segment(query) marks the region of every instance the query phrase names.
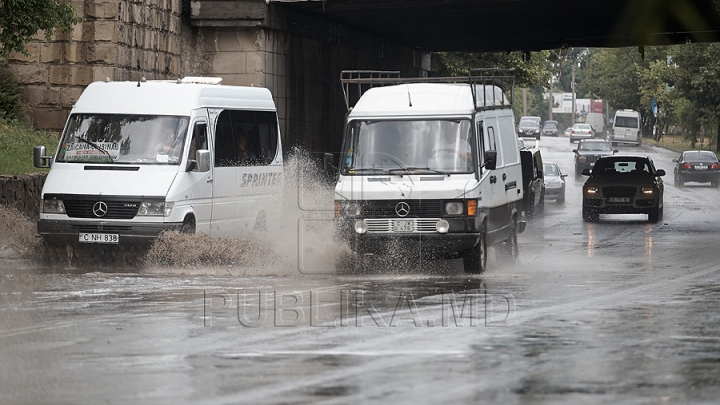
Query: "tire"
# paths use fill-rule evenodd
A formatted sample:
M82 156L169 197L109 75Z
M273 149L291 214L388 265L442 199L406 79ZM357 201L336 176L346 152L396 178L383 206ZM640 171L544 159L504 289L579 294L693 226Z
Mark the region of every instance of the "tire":
M570 142L571 144L574 143L574 139L572 138L570 138Z
M195 234L196 230L196 228L195 221L193 217L186 217L182 224L179 232L182 234Z
M599 219L599 214L594 210L584 207L583 206L582 213L582 217L584 222L597 222Z
M575 168L575 173L576 177L580 177L582 174L582 169L580 167L576 165Z
M658 208L656 211L648 214L648 218L649 222L653 223L657 223L658 221L662 220L663 216L663 208Z
M564 190L561 195L557 198L557 201L558 205L564 205L565 201L565 197Z
M541 195L540 202L538 205L537 209L537 214L541 215L541 217L544 213L545 205L545 196L544 191Z
M498 258L504 263L511 264L515 264L519 255L519 248L517 240L517 220L513 219L511 226L511 233L507 240L499 245L498 244L497 251L500 257Z
M679 187L680 185L679 177L676 173L674 176L674 186Z
M476 246L464 252L463 257L463 266L465 274L480 274L484 272L487 265L487 249L486 230L484 225L480 233L480 240Z

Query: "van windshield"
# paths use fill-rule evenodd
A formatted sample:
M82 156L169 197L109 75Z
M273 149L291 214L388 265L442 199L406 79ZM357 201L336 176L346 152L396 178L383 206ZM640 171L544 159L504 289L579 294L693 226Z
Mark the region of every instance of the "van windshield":
M621 127L638 128L638 119L637 117L625 116L617 116L615 120L615 126L617 127Z
M438 119L436 120L397 120L365 121L357 120L349 122L342 162L342 174L396 173L404 174L411 173L473 173L475 150L472 140L471 122L467 119Z
M175 116L131 115L115 114L73 114L69 120L63 135L56 162L139 164L149 164L178 165L181 159L185 137L188 127L189 117Z

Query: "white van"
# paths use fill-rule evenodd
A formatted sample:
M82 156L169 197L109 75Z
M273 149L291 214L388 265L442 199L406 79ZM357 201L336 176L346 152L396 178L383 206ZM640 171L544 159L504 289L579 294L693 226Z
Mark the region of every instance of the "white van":
M364 85L374 86L362 94L347 116L343 145L339 165L339 177L334 192L337 231L356 253L383 253L390 246L426 253L448 258L463 258L465 273L482 273L486 267L488 246L499 244L498 255L514 262L518 254L517 234L526 228L522 214L523 180L511 101L506 98L501 85L511 94L514 78L509 71L492 76L485 70L469 77L445 78L401 79L357 78L352 72L344 72L342 81L349 107L347 90ZM326 155L327 163L333 155Z
M283 166L279 128L275 104L268 89L255 87L222 86L219 78L188 78L176 81L94 82L86 88L71 111L54 157L45 156L45 146L35 146L35 167L51 167L43 188L38 232L49 242L55 244L108 244L125 245L150 242L164 231L175 230L186 233L202 232L214 236L234 236L266 225L267 218L278 213L282 187Z
M618 110L615 114L611 136L611 141L613 146L619 143L631 143L640 146L642 142L641 131L641 125L642 125L640 113L636 111L628 109Z
M606 131L606 127L607 129L605 115L600 113L587 113L586 118L586 123L590 125L593 131L593 138L606 138L607 134Z

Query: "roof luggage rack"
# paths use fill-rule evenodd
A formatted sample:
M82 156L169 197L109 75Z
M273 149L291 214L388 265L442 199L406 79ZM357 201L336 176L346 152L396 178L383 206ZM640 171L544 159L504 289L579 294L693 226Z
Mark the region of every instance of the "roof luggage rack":
M415 83L447 83L470 84L474 103L475 110L484 109L506 108L508 105L512 107L514 93L515 75L514 69L478 68L469 69L468 76L446 77L435 77L401 78L399 71L346 70L341 72L341 80L346 106L349 111L352 107L351 98L356 102L364 92L371 88L392 85ZM482 85L482 98L478 99L480 95L476 93ZM496 94L496 88L502 89L503 94ZM478 106L478 100L482 100L482 105ZM488 101L492 101L492 105L488 105ZM489 93L488 86L492 89ZM499 99L501 103L495 103Z

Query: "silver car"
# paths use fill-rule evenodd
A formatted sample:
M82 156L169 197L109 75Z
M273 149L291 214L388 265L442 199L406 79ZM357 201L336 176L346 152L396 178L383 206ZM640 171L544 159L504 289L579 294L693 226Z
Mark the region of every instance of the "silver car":
M563 205L565 200L565 178L568 174L563 174L556 162L550 162L548 163L543 163L543 172L545 188L545 199L555 200L559 205Z

